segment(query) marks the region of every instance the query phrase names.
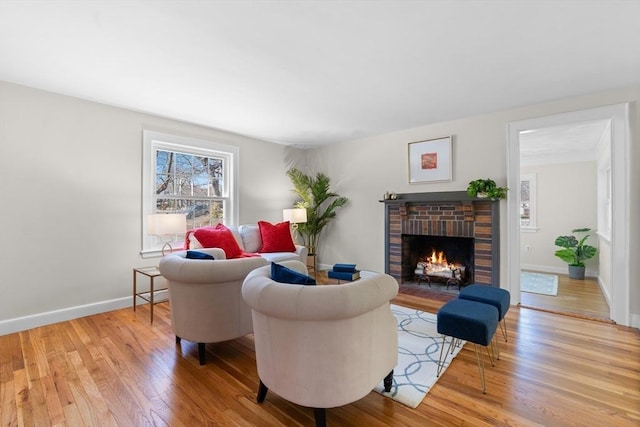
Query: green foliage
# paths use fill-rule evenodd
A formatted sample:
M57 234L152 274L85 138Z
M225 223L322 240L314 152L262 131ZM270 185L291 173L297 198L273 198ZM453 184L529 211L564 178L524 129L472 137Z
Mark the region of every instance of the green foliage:
M585 267L584 261L595 256L597 252L597 248L585 243L590 234L586 234L579 239L575 235L562 236L558 236L555 241L555 245L564 249L556 250L555 255L572 266ZM577 234L589 232L591 228L580 228L578 229L573 229L572 233Z
M481 197L484 195L492 200L504 199L506 198L508 189L503 187L498 187L495 181L491 179L478 179L473 181L469 182L467 189L467 193L469 197L473 198L477 197Z
M305 208L307 212L307 222L299 224L297 229L302 237L304 245L308 247L311 254L317 253L318 238L323 229L332 219L336 217L336 209L343 206L348 202L348 198L341 196L330 190L330 178L320 172L314 177L305 174L296 168L292 168L286 172L294 187L293 192L300 198L293 205L297 208Z

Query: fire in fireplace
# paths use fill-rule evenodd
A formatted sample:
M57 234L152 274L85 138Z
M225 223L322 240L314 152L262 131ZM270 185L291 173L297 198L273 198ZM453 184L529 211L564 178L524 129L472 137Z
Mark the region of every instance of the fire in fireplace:
M463 280L465 276L466 266L452 262L448 262L446 257L443 251L437 251L433 248L431 255L427 256L423 259L419 259L415 271L416 275L422 275L446 278L453 278L457 280Z
M403 273L404 281L417 281L419 285L423 280L431 285L431 281L443 282L449 285L459 286L469 283L473 280L473 273L474 239L468 238L437 236L403 235Z

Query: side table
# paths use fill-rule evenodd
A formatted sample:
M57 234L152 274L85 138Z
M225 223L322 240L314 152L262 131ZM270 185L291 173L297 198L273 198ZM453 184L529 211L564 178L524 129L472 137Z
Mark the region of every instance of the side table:
M159 300L155 300L155 293L161 291L167 290L167 287L156 289L154 287L154 279L162 275L157 267L141 267L139 268L133 268L133 310L136 311L137 296L138 297L150 303L150 323L153 324L154 305L167 300L169 298L164 298ZM137 289L137 275L140 274L149 278L149 290L139 292Z

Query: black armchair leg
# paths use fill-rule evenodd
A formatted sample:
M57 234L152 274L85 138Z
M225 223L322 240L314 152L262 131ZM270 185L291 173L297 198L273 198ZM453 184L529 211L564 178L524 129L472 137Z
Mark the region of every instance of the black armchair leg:
M205 365L205 343L198 343L198 345L199 361L200 365Z
M262 403L266 397L268 390L268 389L260 379L259 386L259 388L257 396L257 401L258 403Z
M314 414L316 425L316 427L326 427L326 410L323 408L314 408Z
M385 392L390 392L391 390L392 385L393 381L393 370L391 370L391 372L385 377L383 381L384 387Z

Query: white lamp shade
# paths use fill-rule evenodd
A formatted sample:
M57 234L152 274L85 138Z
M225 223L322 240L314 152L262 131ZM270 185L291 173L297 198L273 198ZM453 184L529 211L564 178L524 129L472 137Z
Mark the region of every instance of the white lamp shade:
M288 221L293 224L303 223L307 223L307 213L306 209L302 208L298 208L294 209L283 209L283 221Z
M152 214L148 216L148 234L153 235L161 235L184 234L186 231L186 214Z

